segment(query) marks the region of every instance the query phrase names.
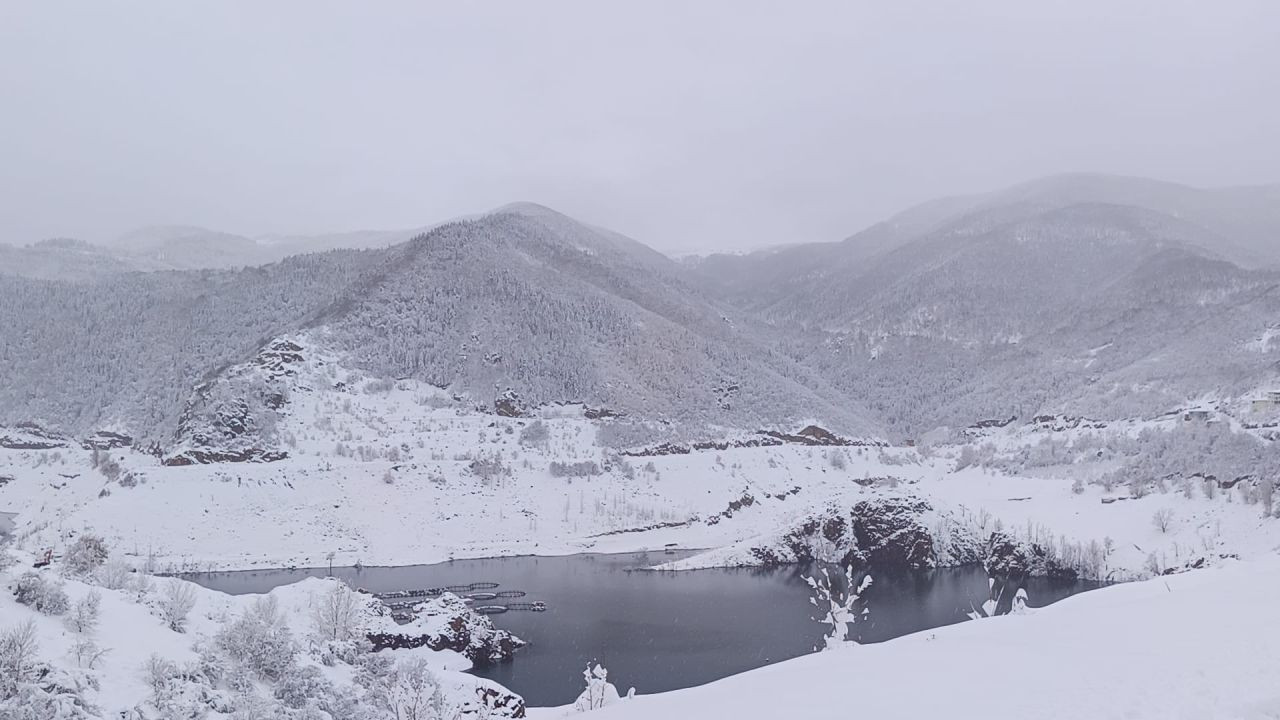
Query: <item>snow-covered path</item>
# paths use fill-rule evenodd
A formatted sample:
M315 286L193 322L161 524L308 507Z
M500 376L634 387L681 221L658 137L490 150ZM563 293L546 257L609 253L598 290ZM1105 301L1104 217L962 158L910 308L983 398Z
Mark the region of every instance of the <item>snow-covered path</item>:
M972 720L1129 719L1259 720L1280 717L1280 687L1275 668L1280 656L1280 627L1274 616L1280 589L1280 556L1261 560L1114 587L1080 595L1026 616L1011 616L948 627L884 643L807 656L689 690L632 699L593 713L592 720L733 718L739 720L878 718ZM559 710L540 710L532 718L558 717ZM627 678L612 678L625 691Z

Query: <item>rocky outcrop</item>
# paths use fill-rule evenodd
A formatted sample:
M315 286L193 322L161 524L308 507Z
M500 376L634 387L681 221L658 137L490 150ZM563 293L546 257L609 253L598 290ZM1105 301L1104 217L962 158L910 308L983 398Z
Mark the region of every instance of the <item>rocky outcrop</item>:
M780 440L787 443L814 446L885 447L888 443L867 440L843 438L821 427L814 425L809 425L794 434L784 433L772 430L760 431L760 434Z
M249 361L229 368L218 376L196 387L179 422L174 442L162 462L166 465L182 465L239 462L268 462L284 459L288 454L276 448L275 425L279 411L287 405L289 394L306 360L303 347L290 339L277 339L270 342Z
M526 718L526 709L524 699L520 696L496 684L491 686L477 686L475 691L477 708L473 710L465 705L460 709L462 717L493 718Z
M524 641L507 631L496 628L488 617L475 612L456 596L446 592L438 598L425 601L414 607L415 618L406 624L396 624L388 611L378 617L368 632L368 638L376 650L389 649L427 647L433 650L452 650L464 655L476 665L484 665L510 660L516 650L525 645Z
M69 443L68 439L57 433L46 429L33 423L19 423L11 428L0 428L0 448L19 450L50 450L68 447Z
M80 444L86 450L109 450L133 446L133 438L125 434L104 430L97 430Z
M783 536L780 542L752 547L750 552L758 563L766 566L800 562L833 562L856 568L907 569L924 569L938 566L940 555L949 559L957 554L955 547L940 548L926 520L933 512L931 506L922 499L896 496L884 496L858 502L848 510L834 508L811 516ZM957 537L939 538L944 543L957 542Z
M594 408L584 405L583 410L583 414L585 418L593 420L616 418L626 417L626 413L616 411L606 408Z
M494 410L495 414L505 417L523 417L527 415L526 408L517 393L513 390L507 389L494 400Z
M197 464L225 463L236 462L272 462L285 459L289 456L285 451L271 450L253 447L236 450L229 450L225 451L198 449L186 450L166 457L162 460L162 464L168 466L185 466Z
M645 457L688 454L694 451L723 450L738 448L771 447L787 444L796 444L814 447L827 446L854 447L888 447L887 443L880 441L843 438L815 425L810 425L793 434L772 430L759 430L752 437L728 439L696 441L688 444L670 442L646 448L623 450L620 455L635 457Z
M303 347L288 339L277 339L272 342L254 358L253 363L264 370L271 377L291 376L296 374L297 368L304 362Z
M1029 573L1031 564L1022 545L1007 534L1002 532L993 532L987 542L983 557L983 565L989 576L1018 579L1025 578Z

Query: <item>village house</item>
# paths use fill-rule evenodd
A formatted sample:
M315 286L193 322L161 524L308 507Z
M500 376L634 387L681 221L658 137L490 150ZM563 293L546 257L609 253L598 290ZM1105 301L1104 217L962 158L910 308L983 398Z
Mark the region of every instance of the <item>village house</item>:
M1280 406L1280 390L1272 390L1264 393L1262 397L1255 399L1252 403L1252 408L1253 412L1258 413L1271 412Z

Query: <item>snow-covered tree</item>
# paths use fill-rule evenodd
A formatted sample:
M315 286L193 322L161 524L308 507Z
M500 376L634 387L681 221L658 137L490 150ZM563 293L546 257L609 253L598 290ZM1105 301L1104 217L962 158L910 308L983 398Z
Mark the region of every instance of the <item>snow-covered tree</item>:
M598 663L593 665L589 663L583 671L585 689L575 701L573 707L578 712L585 712L599 709L618 702L621 698L615 686L608 681L608 671ZM633 687L628 693L627 697L632 697L635 691Z
M354 664L360 654L368 650L369 645L363 630L362 605L359 596L343 583L337 581L330 590L314 598L311 614L313 641L313 649L324 664L331 665L338 660Z
M423 657L409 657L401 660L395 665L388 679L386 696L389 708L396 720L445 720L445 701L439 682Z
M989 596L980 608L975 608L965 614L972 620L994 617L998 614L998 609L1004 590L1003 583L1000 591L995 591L996 579L992 577L988 579ZM1029 595L1025 588L1019 587L1011 603L1009 613L1018 615L1029 614L1032 610L1029 606Z
M19 603L30 606L42 613L49 615L61 615L69 609L69 599L61 582L51 582L42 574L36 571L28 571L19 577L15 584L14 591L15 598Z
M124 589L129 582L132 570L129 565L122 561L116 560L106 560L94 573L94 580L102 587L109 590L117 590Z
M522 429L519 435L519 442L522 446L545 449L549 440L549 431L546 423L539 419L531 422Z
M155 584L151 576L144 572L137 572L133 576L130 589L135 598L139 602L143 602L154 589Z
M98 624L102 594L96 590L92 590L79 598L72 606L65 619L67 626L79 633L92 633Z
M158 604L158 609L161 618L169 629L178 632L185 632L187 617L196 604L196 594L191 583L174 578L166 583Z
M80 637L73 645L70 653L80 668L93 669L98 662L109 653L109 649L101 648L93 639L86 637Z
M38 644L36 627L33 620L29 619L21 624L7 629L0 633L0 700L6 700L15 696L19 685L32 679L36 670Z
M1028 614L1031 610L1028 605L1029 597L1025 588L1019 588L1015 595L1012 606L1011 613L1017 615L1021 615Z
M873 582L871 575L864 576L860 584L855 585L853 569L851 565L844 570L842 587L838 587L825 567L820 570L821 577L811 576L803 577L811 590L810 603L824 613L823 617L817 618L818 622L831 626L825 638L824 650L832 650L844 646L848 640L849 627L857 621L857 606L862 596ZM867 609L863 608L862 615L866 615Z
M108 551L105 541L99 536L89 533L82 533L66 550L63 557L64 566L71 572L78 574L87 574L92 572L101 565L108 558Z
M234 621L219 631L215 638L215 644L225 655L266 680L275 681L294 663L297 648L290 631L279 609L278 602L274 596L267 596L258 599Z

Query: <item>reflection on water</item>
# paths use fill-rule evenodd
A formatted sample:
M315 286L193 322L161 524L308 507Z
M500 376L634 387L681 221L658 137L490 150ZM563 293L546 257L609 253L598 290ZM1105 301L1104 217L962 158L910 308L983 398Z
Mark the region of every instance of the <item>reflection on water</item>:
M802 578L811 568L720 569L673 573L636 569L681 557L654 553L460 560L436 565L396 567L334 568L333 575L374 592L496 581L502 589L527 591L526 599L546 602L547 612L509 612L492 617L497 626L511 630L532 644L518 652L513 662L476 671L522 694L531 707L571 703L581 689L583 666L593 659L605 665L622 693L633 685L639 693L653 693L698 685L758 667L812 652L820 643L824 627L816 622ZM853 628L853 636L870 643L965 620L967 612L987 598L987 578L981 568L970 567L899 574L874 573L874 583L865 596L871 612L864 623ZM311 576L326 576L328 568L308 570L271 570L205 574L190 577L204 586L235 594L261 592ZM1035 580L1028 583L1031 607L1039 607L1097 585Z

